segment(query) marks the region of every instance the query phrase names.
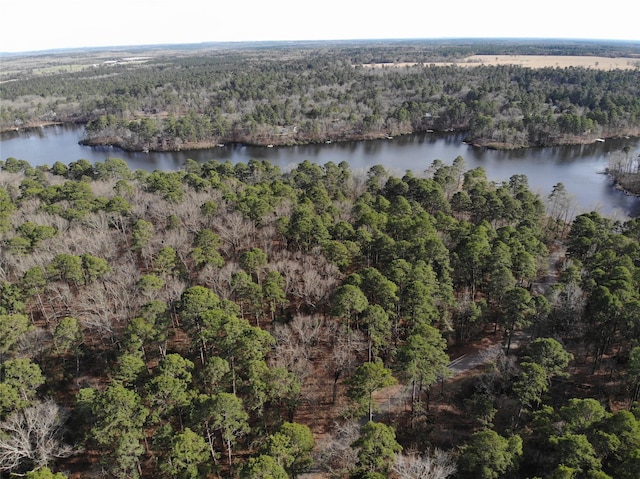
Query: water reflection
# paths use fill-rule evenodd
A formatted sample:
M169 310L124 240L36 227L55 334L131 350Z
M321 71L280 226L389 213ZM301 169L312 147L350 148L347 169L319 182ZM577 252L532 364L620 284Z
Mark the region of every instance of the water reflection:
M269 148L233 145L208 149L163 153L126 152L112 147L85 147L78 144L83 131L81 126L56 126L47 128L5 133L0 138L0 158L14 157L26 160L33 165L52 164L56 161L67 163L83 158L93 162L103 161L110 156L124 159L132 169L161 170L174 170L180 168L188 158L201 163L211 160L228 161L233 163L246 162L251 159L268 160L277 165L284 171L307 159L319 164L348 162L353 171L367 170L378 163L400 176L408 169L417 173L424 172L436 158L449 165L458 156L462 156L468 168L483 167L490 179L497 182L506 181L515 174L527 175L532 190L545 198L557 182L562 182L575 199L579 212L595 209L606 215L640 216L640 199L626 195L612 188L611 181L606 175L599 174L607 165L610 155L617 154L628 144L635 156L640 148L640 139L616 139L594 144L501 151L473 147L464 143L465 134L460 132L444 133L428 133L378 140Z

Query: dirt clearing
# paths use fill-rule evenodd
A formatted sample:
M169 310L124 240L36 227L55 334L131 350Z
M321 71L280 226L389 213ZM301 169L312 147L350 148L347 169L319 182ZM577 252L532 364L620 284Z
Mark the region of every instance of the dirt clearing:
M455 62L433 62L432 65L455 65L469 67L484 65L516 65L533 68L557 67L561 68L572 67L582 67L603 70L626 69L640 69L640 57L620 57L616 58L593 56L529 55L474 55ZM366 64L362 66L373 68L414 66L419 63L384 63Z

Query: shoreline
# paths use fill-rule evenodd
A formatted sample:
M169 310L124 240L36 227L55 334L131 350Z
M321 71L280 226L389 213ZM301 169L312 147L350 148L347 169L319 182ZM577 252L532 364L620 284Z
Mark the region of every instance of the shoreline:
M613 180L613 188L624 193L626 196L640 197L640 173L635 174L631 173L616 174L616 173L607 168L602 173L607 175ZM625 181L626 178L630 181Z
M164 153L188 150L200 150L231 145L240 145L258 147L280 147L327 144L338 142L375 140L390 140L397 137L423 133L450 133L457 130L438 130L427 129L405 132L394 132L394 137L385 132L362 134L350 134L346 133L329 138L312 138L297 140L290 137L281 139L271 138L266 141L257 141L251 138L238 137L194 142L185 142L177 146L173 144L175 140L171 139L162 146L158 146L128 145L121 137L98 137L91 139L81 139L78 143L83 146L98 147L115 147L127 152L160 152ZM541 145L522 145L512 144L479 138L469 138L462 141L466 144L478 148L501 151L509 151L533 148L592 144L612 139L636 137L640 135L640 131L630 135L623 133L595 138L583 138L571 137ZM52 126L83 125L87 123L75 121L47 121L16 127L0 129L1 134L41 129Z

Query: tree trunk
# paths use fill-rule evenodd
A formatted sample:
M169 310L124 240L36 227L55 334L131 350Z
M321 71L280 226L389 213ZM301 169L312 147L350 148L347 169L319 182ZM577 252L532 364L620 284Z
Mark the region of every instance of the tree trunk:
M207 437L207 442L208 442L211 455L214 464L217 464L214 447L213 444L213 435L210 430L208 422L206 422L205 425Z
M230 474L232 471L232 447L231 440L227 440L227 444L228 460Z

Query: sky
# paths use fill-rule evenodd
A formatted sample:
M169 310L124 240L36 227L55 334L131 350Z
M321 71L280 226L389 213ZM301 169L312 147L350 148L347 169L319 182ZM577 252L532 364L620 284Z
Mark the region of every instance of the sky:
M10 0L1 3L0 52L20 52L82 47L241 41L367 39L437 38L555 38L622 40L640 41L640 32L637 26L639 9L633 0L611 0L595 4L574 0L537 0L527 3L510 0L398 0L383 2L372 0L323 0L314 2L297 0L136 0Z

